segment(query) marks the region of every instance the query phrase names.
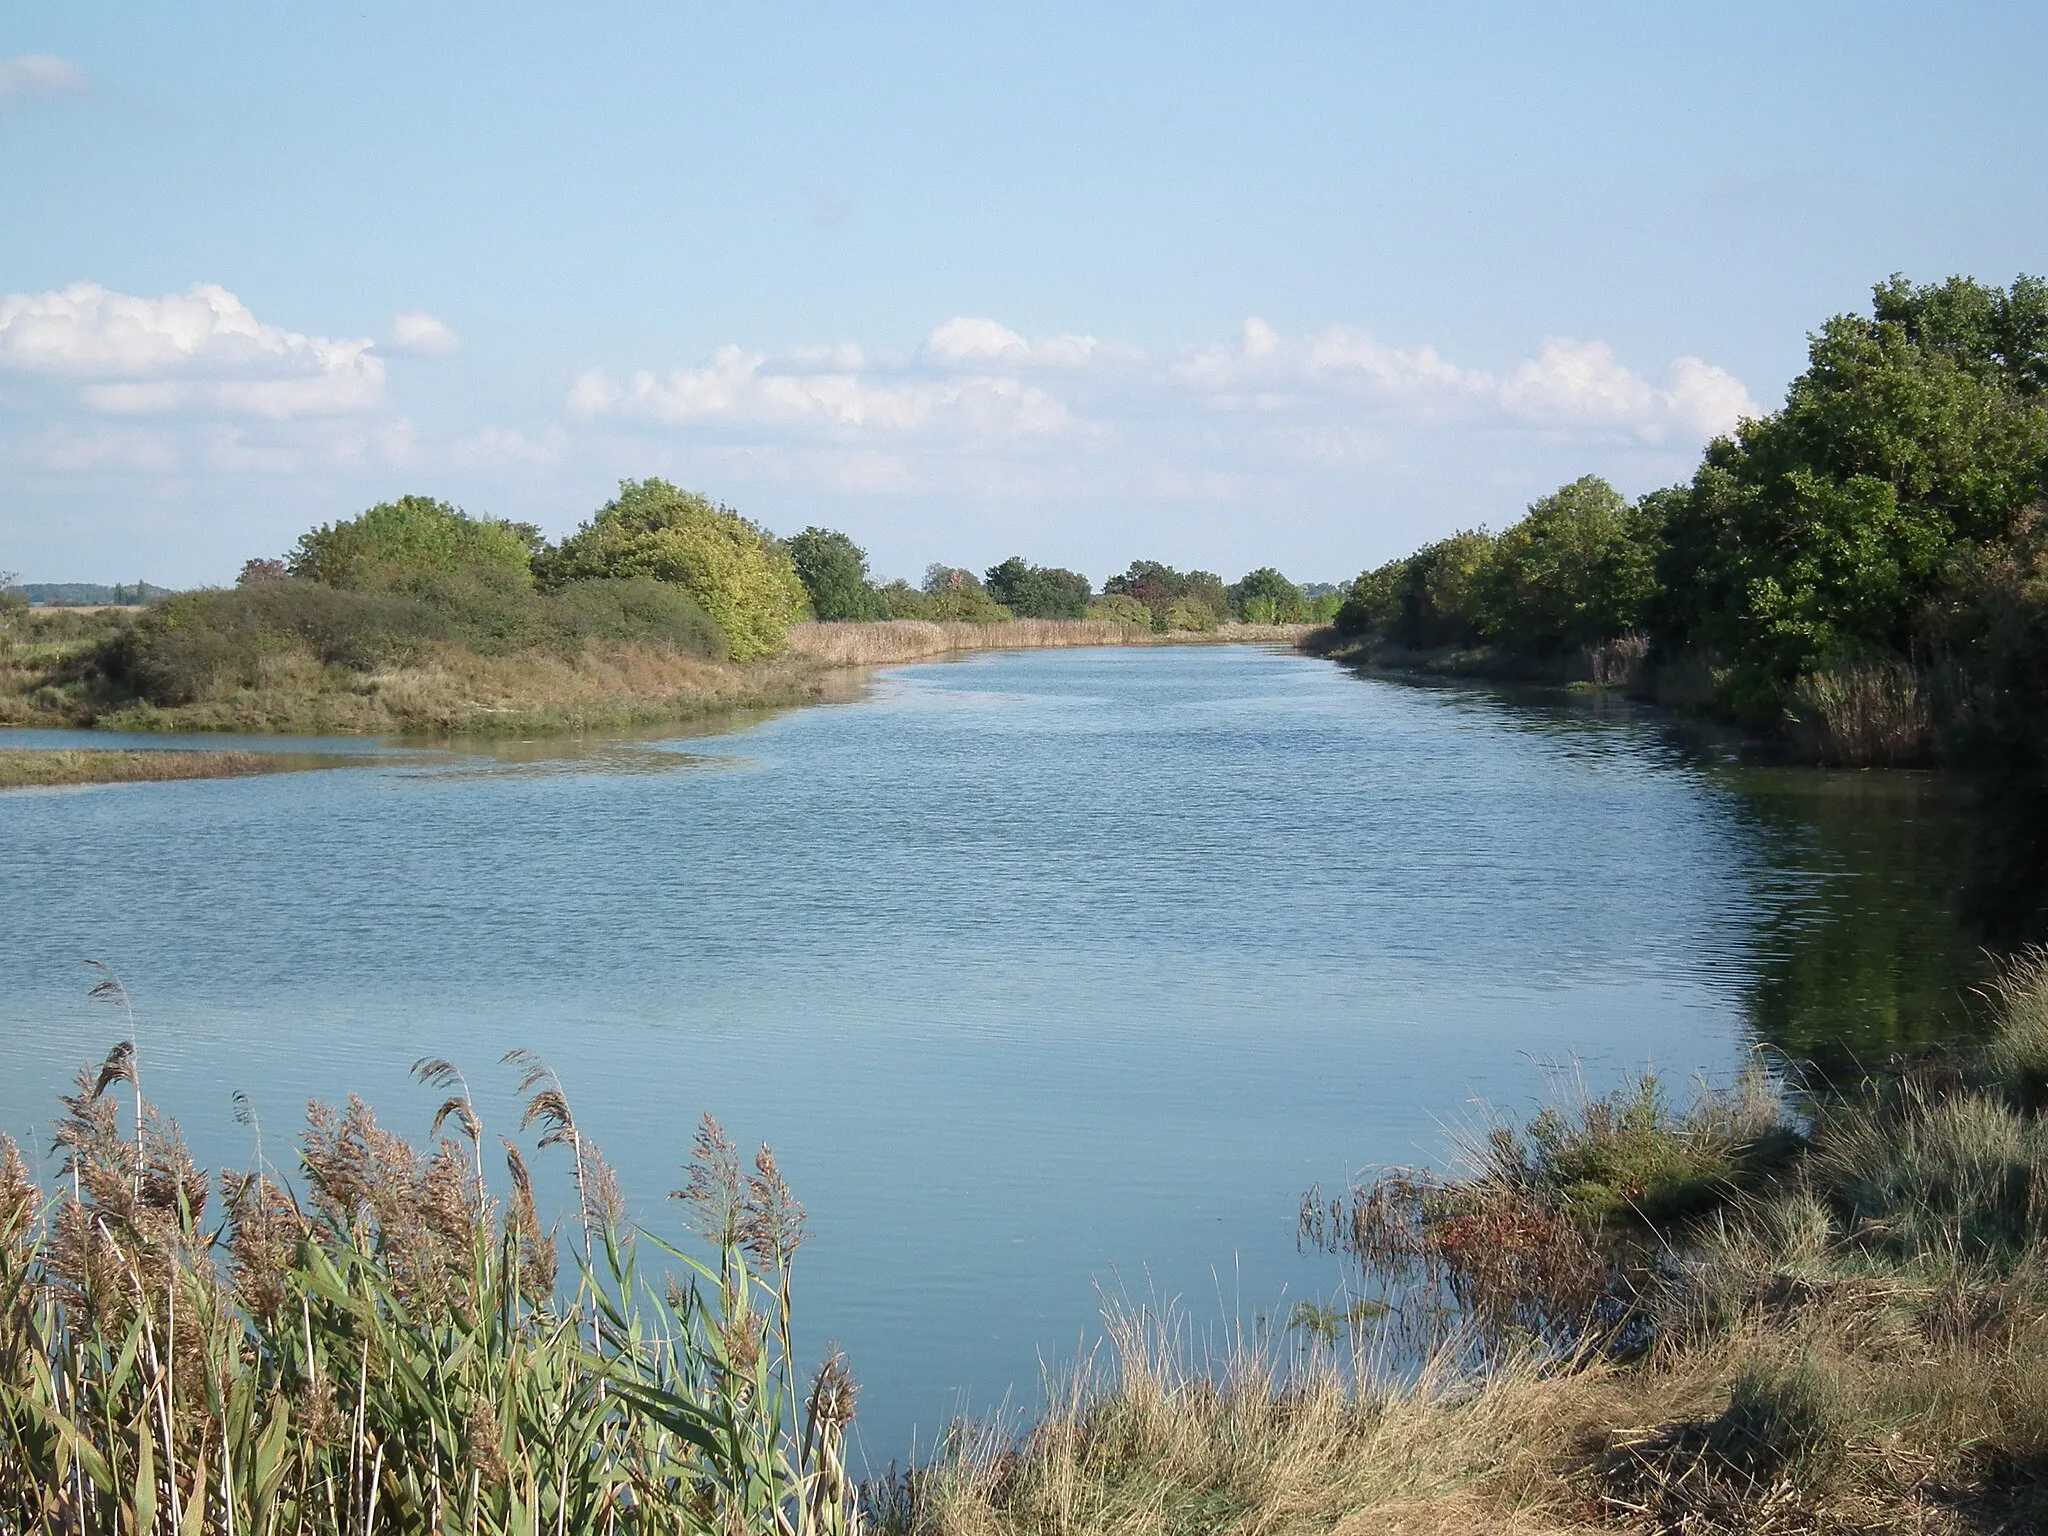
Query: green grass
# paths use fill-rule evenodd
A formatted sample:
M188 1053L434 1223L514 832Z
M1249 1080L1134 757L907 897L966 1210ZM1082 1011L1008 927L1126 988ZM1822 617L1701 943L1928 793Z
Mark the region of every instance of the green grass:
M38 750L9 748L0 742L0 789L247 776L302 765L275 756L247 752L167 751Z

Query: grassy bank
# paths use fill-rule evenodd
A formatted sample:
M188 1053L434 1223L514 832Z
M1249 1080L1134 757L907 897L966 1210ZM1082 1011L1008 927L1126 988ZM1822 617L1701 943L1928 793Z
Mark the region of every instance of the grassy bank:
M612 606L591 623L592 595L565 622L550 598L463 593L461 606L332 592L293 582L264 591L194 594L179 601L188 611L29 615L16 618L0 655L0 725L340 735L538 734L658 726L738 709L779 707L849 697L859 684L852 670L970 651L1097 645L1247 641L1292 643L1307 627L1229 625L1207 633L1164 636L1106 621L1016 620L991 624L896 621L797 625L780 656L743 662L727 660L696 630L644 622L630 605L646 598L623 583L599 594Z
M0 742L0 790L35 787L236 777L276 771L291 765L272 755L234 751L129 751L13 749Z
M1176 631L1159 635L1146 627L1099 620L1018 619L986 624L907 620L799 624L789 632L789 652L837 666L870 666L896 664L943 654L977 651L1125 645L1244 643L1297 644L1314 626L1226 624L1205 631Z
M1846 1096L1794 1101L1762 1077L1673 1112L1652 1083L1483 1136L1456 1177L1397 1171L1304 1206L1303 1235L1353 1262L1364 1306L1309 1310L1293 1339L1232 1342L1217 1367L1197 1361L1185 1331L1143 1315L1118 1321L1111 1373L1076 1383L1025 1438L961 1432L938 1462L895 1487L889 1528L938 1536L1134 1532L2025 1532L2048 1525L2048 1263L2048 959L2036 954L2008 974L1989 1046L1900 1064ZM1387 1338L1423 1346L1428 1366L1393 1378L1377 1368Z
M802 1216L765 1148L750 1172L707 1120L679 1195L704 1247L696 1258L634 1229L611 1174L544 1062L513 1053L533 1146L505 1144L510 1196L492 1195L468 1083L445 1061L415 1069L444 1098L423 1149L381 1128L364 1105L312 1110L289 1181L254 1148L248 1170L208 1179L148 1103L131 1042L81 1073L54 1138L65 1167L48 1190L0 1138L0 1530L205 1533L517 1531L1056 1536L1430 1532L2021 1532L2048 1521L2048 1262L2048 955L2008 972L1988 1044L1900 1063L1845 1096L1797 1098L1760 1075L1674 1111L1652 1081L1483 1134L1456 1175L1397 1170L1303 1204L1302 1235L1356 1267L1347 1298L1207 1349L1172 1311L1117 1314L1103 1368L1069 1378L1028 1433L961 1423L932 1463L854 1490L842 1460L855 1389L843 1361L802 1373L789 1346ZM572 1216L551 1232L537 1218L535 1158L556 1158Z

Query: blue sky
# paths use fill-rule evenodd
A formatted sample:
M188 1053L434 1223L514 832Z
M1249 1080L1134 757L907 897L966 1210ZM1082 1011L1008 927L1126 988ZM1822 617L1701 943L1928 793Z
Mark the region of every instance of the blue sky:
M1236 574L1272 562L1301 579L1338 579L1461 525L1509 522L1532 497L1590 470L1634 492L1685 477L1707 435L1780 400L1812 327L1891 272L1997 280L2048 269L2048 6L1113 6L63 6L15 1L0 17L0 566L39 580L229 581L247 556L281 552L304 527L413 490L566 532L628 476L668 475L785 532L816 522L851 531L886 576L1019 554L1103 576L1139 555Z

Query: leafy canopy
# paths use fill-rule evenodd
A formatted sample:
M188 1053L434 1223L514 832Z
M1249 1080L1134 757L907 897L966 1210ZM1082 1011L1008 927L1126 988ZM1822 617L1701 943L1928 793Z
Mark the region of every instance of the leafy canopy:
M527 577L535 554L545 546L539 528L492 518L473 518L452 505L429 497L410 495L371 507L354 518L319 527L302 535L286 563L289 575L335 587L362 588L382 585L398 574L421 571L453 572L471 567L497 567Z
M723 631L735 661L779 653L789 626L805 616L810 602L789 551L730 509L658 478L622 481L619 493L542 563L541 578L552 587L576 580L643 577L679 586L692 597Z
M813 526L787 540L785 545L809 597L814 616L821 621L869 621L887 618L888 608L869 580L866 553L846 534Z
M992 598L1019 616L1039 618L1079 618L1085 613L1093 591L1087 577L1067 569L1035 566L1019 556L1012 556L985 572L985 587Z

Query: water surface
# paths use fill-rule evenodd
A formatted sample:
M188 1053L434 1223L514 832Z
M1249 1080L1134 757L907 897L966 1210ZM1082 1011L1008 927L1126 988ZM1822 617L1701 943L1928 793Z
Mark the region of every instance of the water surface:
M276 1148L310 1097L362 1093L391 1125L420 1136L435 1100L405 1075L428 1052L465 1064L498 1131L516 1123L499 1057L517 1045L548 1055L651 1228L679 1231L673 1189L698 1114L715 1110L740 1141L770 1139L813 1219L800 1305L813 1345L837 1338L861 1375L867 1451L879 1462L932 1435L953 1409L1032 1397L1041 1359L1069 1358L1094 1325L1098 1287L1186 1299L1197 1316L1253 1316L1338 1284L1332 1262L1295 1253L1298 1196L1372 1162L1441 1160L1446 1128L1473 1120L1477 1100L1524 1112L1564 1064L1599 1089L1644 1068L1725 1078L1761 1040L1804 1054L1858 1054L1963 1026L1972 952L1950 916L1956 813L1931 779L1746 769L1715 745L1624 705L1363 680L1309 658L1245 647L996 654L882 673L868 697L689 737L382 751L371 761L312 774L0 795L0 1129L36 1135L74 1067L119 1037L119 1020L85 999L87 955L115 963L136 997L147 1081L210 1163L247 1160L228 1095L248 1091Z

